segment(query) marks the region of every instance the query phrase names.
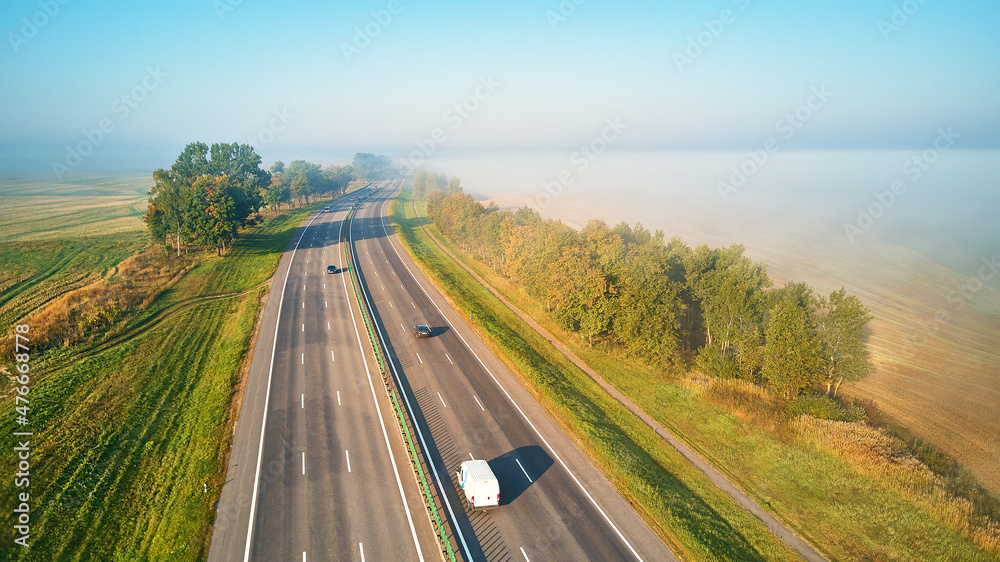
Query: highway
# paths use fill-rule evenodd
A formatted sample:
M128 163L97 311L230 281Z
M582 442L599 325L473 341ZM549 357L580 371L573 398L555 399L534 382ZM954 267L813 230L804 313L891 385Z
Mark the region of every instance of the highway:
M444 493L446 513L457 527L459 548L466 559L511 561L568 560L634 560L661 561L677 559L561 429L423 275L395 237L387 217L388 202L402 180L397 178L393 186L364 201L351 225L361 279L390 358L390 365L420 432L438 488ZM500 481L501 507L487 512L472 511L461 496L454 474L462 461L472 458L487 460ZM416 324L428 324L434 331L430 338L416 340L410 328Z
M372 353L347 273L326 274L328 264L345 265L339 236L351 202L348 196L333 203L331 213L316 213L297 230L277 269L263 314L237 425L224 488L221 494L209 557L209 561L343 560L440 560L438 547Z

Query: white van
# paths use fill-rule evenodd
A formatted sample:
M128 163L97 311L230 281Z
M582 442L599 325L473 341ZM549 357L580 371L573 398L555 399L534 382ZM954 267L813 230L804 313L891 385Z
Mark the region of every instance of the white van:
M463 462L457 475L459 482L468 502L473 509L486 509L499 507L499 483L488 464L486 460L471 460Z

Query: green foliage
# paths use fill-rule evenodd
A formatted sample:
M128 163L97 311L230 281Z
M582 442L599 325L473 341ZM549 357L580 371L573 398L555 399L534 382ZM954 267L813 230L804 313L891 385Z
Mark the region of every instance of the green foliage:
M153 174L154 184L149 193L149 205L144 219L154 239L166 239L169 234L174 233L178 254L184 242L216 246L220 252L235 239L240 228L257 224L257 213L263 203L261 191L271 184L271 176L260 167L260 158L249 145L217 143L209 147L203 143L195 142L186 146L170 170L158 170Z
M697 366L706 374L710 376L722 378L740 378L740 371L739 366L733 358L723 353L719 347L715 345L709 345L701 349L696 360Z
M790 397L823 381L832 395L841 383L861 380L872 370L862 331L871 316L856 297L837 290L829 298L817 297L807 285L793 282L774 292L764 266L746 258L742 244L717 249L703 245L693 250L677 238L665 243L662 232L651 233L638 224L633 227L623 223L611 228L601 221L592 221L578 233L559 221L545 220L533 210L501 211L494 206L486 207L460 191L439 189L444 179L421 168L414 172L415 193L425 192L428 218L459 247L520 286L543 304L562 330L578 334L590 345L597 339L607 339L650 364L691 364L686 348L698 341L697 366L712 376L769 383L776 393Z
M822 364L821 343L808 321L808 315L796 299L787 298L780 301L772 311L766 335L767 342L764 354L763 374L775 392L790 399L803 390L811 387L820 381L820 368Z
M356 153L352 162L352 167L357 178L368 181L373 180L382 174L393 169L392 160L390 157L369 152L363 153Z
M816 320L818 333L821 339L825 366L823 374L828 393L833 397L843 382L855 382L863 380L876 370L870 362L870 353L864 344L865 338L864 326L873 318L868 310L855 295L846 295L846 289L842 288L830 294L829 298L820 297L816 304L818 311Z
M815 418L838 421L845 420L848 416L847 412L835 401L826 395L806 394L796 398L790 402L787 409L788 415L791 418L797 417L801 415L808 415Z

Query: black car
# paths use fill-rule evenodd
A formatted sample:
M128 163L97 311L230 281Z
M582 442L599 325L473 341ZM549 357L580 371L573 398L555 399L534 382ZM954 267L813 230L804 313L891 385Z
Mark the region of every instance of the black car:
M431 336L432 332L429 326L425 325L417 325L412 328L414 333L417 338L426 338Z
M333 274L337 273L338 269L336 265L328 265L327 270L326 269L327 274Z

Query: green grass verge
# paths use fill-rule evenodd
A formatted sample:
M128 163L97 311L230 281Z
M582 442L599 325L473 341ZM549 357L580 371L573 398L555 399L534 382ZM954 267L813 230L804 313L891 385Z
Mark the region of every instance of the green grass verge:
M615 351L586 345L579 337L561 330L538 302L528 297L524 291L455 247L432 226L428 226L438 240L466 265L552 334L605 379L769 510L833 560L993 560L997 559L896 492L884 488L839 459L795 439L790 431L774 431L749 423L706 402L688 388L671 381L671 376Z
M73 350L55 350L33 360L32 388L29 395L31 424L31 549L12 546L10 531L0 547L1 560L205 560L233 431L232 402L265 290L261 284L271 276L298 223L317 205L267 221L239 240L225 257L209 256L161 296L134 324L156 315L159 321L100 351L96 345ZM10 477L0 482L0 503L10 512L17 489ZM13 420L13 398L7 395L0 406L0 420ZM0 457L0 473L14 474L14 454ZM200 299L211 295L234 295L212 300ZM46 371L46 364L63 365ZM65 358L76 353L67 365Z
M60 295L98 279L125 258L137 252L145 245L146 239L144 235L123 235L118 234L65 240L0 242L0 261L3 265L0 275L0 328L6 333L14 322Z
M507 364L527 382L527 386L603 471L615 486L677 554L685 558L701 560L798 560L798 556L769 532L761 522L743 510L673 449L665 445L652 430L613 399L435 246L421 229L410 207L410 193L408 189L392 204L391 213L400 237L416 260L446 293L455 306L466 315L471 314L480 334Z

